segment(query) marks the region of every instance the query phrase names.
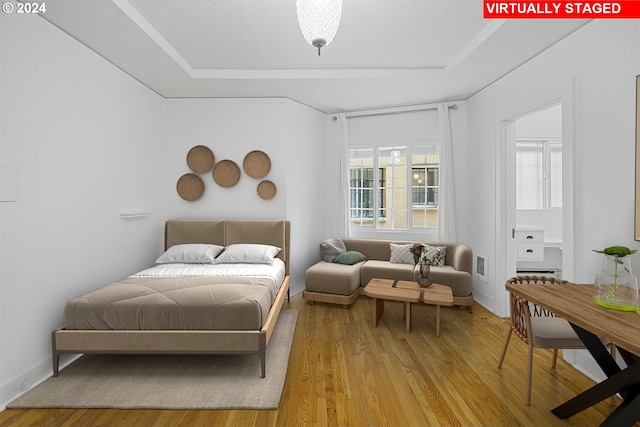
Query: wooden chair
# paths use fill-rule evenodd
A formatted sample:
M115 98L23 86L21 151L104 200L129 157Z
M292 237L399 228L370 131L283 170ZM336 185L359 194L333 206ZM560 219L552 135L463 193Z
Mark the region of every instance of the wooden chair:
M531 405L531 394L533 359L533 349L537 347L553 349L552 369L556 369L556 364L558 349L585 349L584 345L571 326L569 322L519 296L514 295L510 293L510 300L511 324L508 331L498 366L499 370L503 363L512 332L528 345L528 374L526 400L526 405ZM551 277L531 276L519 276L509 279L506 283L517 284L528 284L561 285L569 282ZM615 354L615 347L611 344L611 355Z

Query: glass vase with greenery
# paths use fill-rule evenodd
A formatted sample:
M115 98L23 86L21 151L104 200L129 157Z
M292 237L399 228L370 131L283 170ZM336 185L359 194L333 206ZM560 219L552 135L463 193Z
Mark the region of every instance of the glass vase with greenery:
M632 273L629 256L637 252L637 250L632 250L623 246L613 246L600 250L593 251L604 255L601 269L596 275L593 297L594 303L602 307L624 311L636 311L639 297L637 279Z

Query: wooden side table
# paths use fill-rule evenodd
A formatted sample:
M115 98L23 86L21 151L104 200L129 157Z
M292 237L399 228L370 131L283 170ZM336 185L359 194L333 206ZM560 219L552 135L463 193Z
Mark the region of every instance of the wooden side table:
M436 306L435 333L436 337L440 337L440 306L453 306L453 297L451 288L445 285L434 283L429 288L422 288L417 282L403 281L398 281L395 289L410 290L416 290L422 293L419 300L427 304L434 305ZM411 308L409 306L409 317Z

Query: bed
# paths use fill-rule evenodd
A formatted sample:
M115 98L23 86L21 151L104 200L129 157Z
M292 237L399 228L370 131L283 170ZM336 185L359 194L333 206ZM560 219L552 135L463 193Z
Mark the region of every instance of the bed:
M262 378L266 375L266 349L289 289L289 257L290 223L285 220L168 220L165 225L165 253L156 261L158 265L68 301L64 313L64 325L52 332L53 375L58 376L60 354L109 353L134 354L255 354L260 358ZM247 257L256 258L268 257L270 262L245 262ZM199 249L196 258L183 259L193 255L194 248Z

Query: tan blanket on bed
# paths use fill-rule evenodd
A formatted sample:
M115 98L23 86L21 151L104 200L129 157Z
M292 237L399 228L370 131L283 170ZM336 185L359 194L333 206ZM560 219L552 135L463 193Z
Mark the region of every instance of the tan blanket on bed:
M252 278L251 284L223 283L229 279L218 280L214 277L129 277L69 301L66 306L64 314L64 327L70 329L146 330L259 330L265 321L275 295L272 281L268 278Z

